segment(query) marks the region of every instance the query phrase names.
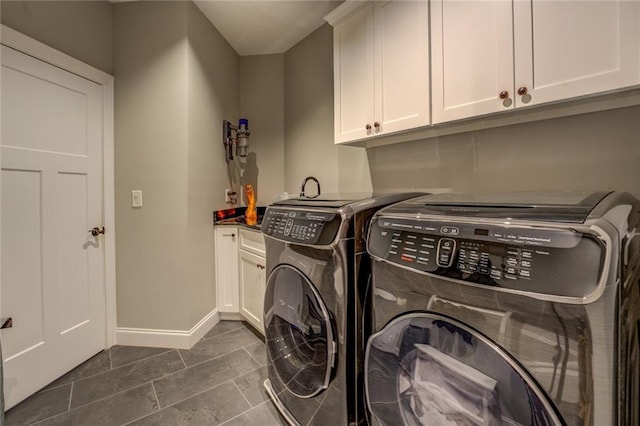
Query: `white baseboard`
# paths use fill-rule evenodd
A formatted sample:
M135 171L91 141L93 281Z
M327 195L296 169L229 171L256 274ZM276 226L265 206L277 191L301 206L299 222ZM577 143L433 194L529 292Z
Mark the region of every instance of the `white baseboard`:
M229 320L240 321L244 321L244 319L241 315L240 313L224 312L220 312L219 316L221 320Z
M195 345L198 341L220 321L220 316L217 307L196 324L192 329L187 331L175 330L147 329L130 328L118 327L116 331L116 339L118 345L168 348L181 349L189 349Z

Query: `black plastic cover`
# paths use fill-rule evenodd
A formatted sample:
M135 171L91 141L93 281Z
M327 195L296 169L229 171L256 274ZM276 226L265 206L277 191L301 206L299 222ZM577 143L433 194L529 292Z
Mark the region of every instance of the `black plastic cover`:
M497 193L477 194L449 193L435 194L410 200L390 206L384 210L385 215L398 213L414 215L445 216L458 216L474 218L503 219L555 222L572 223L583 223L596 205L609 193L605 192L521 192L517 193Z

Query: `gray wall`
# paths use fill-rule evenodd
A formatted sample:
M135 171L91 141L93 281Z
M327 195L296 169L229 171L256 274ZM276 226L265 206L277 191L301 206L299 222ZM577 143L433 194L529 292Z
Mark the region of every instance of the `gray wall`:
M189 328L193 326L218 305L215 298L214 241L212 221L212 210L225 208L223 189L227 181L227 177L222 140L222 118L236 118L239 113L239 58L237 54L197 7L191 2L187 2L187 110L187 197L186 201L187 215L187 274L190 284L186 310L190 316Z
M112 10L109 1L1 1L1 22L5 25L110 74L112 73Z
M285 191L295 194L299 193L301 181L307 176L312 175L318 178L321 184L323 193L334 192L358 192L371 190L371 184L365 149L339 146L334 145L333 114L333 28L325 24L285 53Z
M221 139L223 118L237 116L239 57L191 2L130 2L114 4L114 71L116 78L116 193L118 322L121 327L188 330L216 306L214 287L212 210L223 207L224 199L219 193L227 178ZM143 208L130 208L130 190L143 190Z
M458 191L565 190L621 190L631 192L640 198L640 106L612 110L490 129L367 149L373 184L377 191L442 188Z
M640 107L631 107L514 125L371 148L360 148L336 147L333 142L332 28L325 25L285 53L285 190L297 193L301 179L308 174L317 175L328 191L364 191L370 184L376 192L423 190L487 191L494 190L591 190L596 189L629 191L640 198Z
M257 196L257 204L263 206L270 204L278 194L282 193L284 186L284 78L284 55L280 54L273 55L250 56L240 57L240 110L243 117L249 119L249 125L251 133L249 155L246 159L236 162L243 172L242 183L253 183Z

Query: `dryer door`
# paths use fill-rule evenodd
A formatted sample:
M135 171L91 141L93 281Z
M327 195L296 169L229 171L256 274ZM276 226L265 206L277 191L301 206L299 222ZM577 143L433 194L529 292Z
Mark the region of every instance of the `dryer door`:
M336 344L329 312L315 287L307 277L297 269L289 265L280 265L274 269L268 279L264 305L264 317L266 343L269 361L279 380L290 392L301 398L308 398L317 395L328 387L334 362Z
M365 364L365 386L368 407L381 424L430 425L559 425L564 424L544 393L535 381L512 357L496 344L476 330L444 315L426 312L408 314L398 317L369 339L367 346Z

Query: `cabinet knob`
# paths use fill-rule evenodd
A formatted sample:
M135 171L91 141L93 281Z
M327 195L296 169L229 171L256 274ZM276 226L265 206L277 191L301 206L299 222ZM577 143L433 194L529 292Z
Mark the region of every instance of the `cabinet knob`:
M375 132L377 133L381 130L381 126L379 122L375 121L377 122L374 122Z
M371 125L367 123L365 127L366 130L369 131L370 131L372 127L371 126Z
M523 96L527 94L528 93L528 89L524 86L519 88L518 89L517 91L518 95Z
M499 98L505 100L503 99L507 99L509 96L509 92L507 91L501 91L499 94Z

